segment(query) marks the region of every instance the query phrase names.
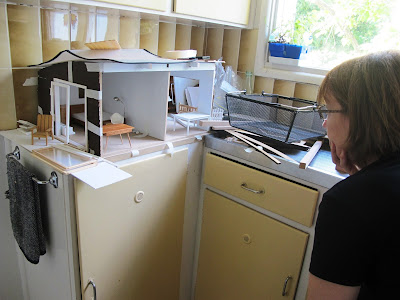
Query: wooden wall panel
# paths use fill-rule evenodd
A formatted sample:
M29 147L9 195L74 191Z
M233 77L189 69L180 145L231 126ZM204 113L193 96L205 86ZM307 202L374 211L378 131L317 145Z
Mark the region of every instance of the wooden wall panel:
M71 49L87 49L85 43L95 42L95 34L96 14L89 12L72 12L71 15Z
M104 14L97 14L96 31L96 41L115 40L119 41L119 15L117 11L111 10L110 11L106 11L108 12ZM103 25L106 24L106 26Z
M231 66L234 72L236 72L238 68L239 56L240 41L241 35L241 30L239 29L225 29L224 32L223 40L222 55L223 59L225 62L224 66Z
M38 97L37 86L23 86L24 82L29 78L38 76L38 69L14 69L13 74L14 92L15 100L16 116L17 120L23 120L28 121L35 124L37 120L38 106Z
M8 34L7 17L6 4L4 3L0 3L0 68L10 68L11 66L11 60L9 42Z
M7 5L8 22L11 54L12 67L25 67L29 65L41 63L42 61L42 54L39 19L40 9L33 7L11 5Z
M202 56L204 55L204 51L205 45L204 46L205 36L205 28L203 27L198 27L194 26L193 28L192 26L191 36L190 49L192 49L197 50L197 54L198 56Z
M273 93L285 96L292 97L294 96L294 94L296 83L291 81L277 80L275 80L274 89L273 88Z
M176 29L176 25L177 24L160 22L159 25L159 32L158 51L158 55L162 57L165 57L166 51L167 51L175 50L175 39Z
M210 56L211 59L217 60L221 58L222 56L222 48L223 42L224 30L221 26L221 28L208 28L206 31L206 52L205 54Z
M313 101L316 101L317 96L319 87L320 86L311 84L296 83L294 94L294 96L298 98L305 99Z
M17 124L15 105L13 85L12 72L10 69L0 69L0 97L1 101L0 118L0 129L2 130L15 129Z
M188 25L181 24L177 24L176 27L175 49L176 50L186 50L191 49L191 44L192 26Z
M255 30L242 30L241 35L239 54L238 71L244 72L249 71L254 72L254 67L258 34L258 30L254 29Z
M266 93L273 93L275 80L276 79L263 77L256 76L255 78L254 85L254 93L260 94L263 90Z
M140 49L145 49L156 55L158 54L158 46L159 26L159 22L156 20L151 20L141 19L140 24Z
M121 17L120 20L120 31L119 42L122 48L127 49L138 49L140 45L140 19L137 17Z
M41 9L41 23L42 43L43 61L47 61L52 59L60 52L67 49L70 49L70 38L69 14L68 12L48 9Z
M296 83L295 82L280 80L275 80L273 93L278 94L284 96L293 97L294 95L294 91ZM291 117L291 114L283 110L278 110L277 113L277 118L278 122L282 122L284 124L289 125L288 122L289 122L288 117ZM278 102L285 105L293 106L293 101L280 98Z

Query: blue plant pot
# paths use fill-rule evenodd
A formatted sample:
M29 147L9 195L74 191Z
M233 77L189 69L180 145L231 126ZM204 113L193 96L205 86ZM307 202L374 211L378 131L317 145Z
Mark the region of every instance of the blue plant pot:
M297 45L285 44L285 49L283 57L287 58L298 59L299 59L302 52L303 46Z
M285 44L279 43L271 43L270 41L269 46L269 51L271 56L278 57L282 57L284 56L285 48Z

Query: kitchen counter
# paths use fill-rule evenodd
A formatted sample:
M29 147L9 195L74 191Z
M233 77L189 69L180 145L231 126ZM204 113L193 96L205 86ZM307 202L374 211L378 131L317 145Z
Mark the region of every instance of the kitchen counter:
M208 148L219 151L231 156L242 159L260 166L268 168L278 172L283 176L287 175L302 179L303 180L329 189L335 184L348 176L348 175L337 172L331 158L330 150L320 149L310 164L307 169L300 169L298 164L274 155L276 157L281 161L281 164L276 164L273 162L263 154L254 149L249 151L249 146L241 143L228 141L220 137L216 134L211 134L206 136L205 141L205 146ZM307 152L305 151L294 149L286 149L281 151L291 158L299 162Z

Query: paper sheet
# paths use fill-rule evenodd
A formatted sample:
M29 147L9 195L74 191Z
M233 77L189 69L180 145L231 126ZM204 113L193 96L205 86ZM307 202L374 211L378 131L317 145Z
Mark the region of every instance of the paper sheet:
M80 171L71 173L73 176L89 185L95 189L96 189L118 182L133 176L128 173L110 164L105 162L101 162L95 167L90 168Z

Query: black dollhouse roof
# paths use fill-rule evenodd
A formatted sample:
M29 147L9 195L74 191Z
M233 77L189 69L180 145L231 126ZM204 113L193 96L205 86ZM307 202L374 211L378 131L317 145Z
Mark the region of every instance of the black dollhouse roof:
M35 67L39 66L43 67L59 63L71 61L100 62L111 62L129 64L173 64L190 62L192 60L179 60L162 58L144 49L120 49L116 50L66 50L62 51L53 58L48 61L35 65L30 65L30 67Z

